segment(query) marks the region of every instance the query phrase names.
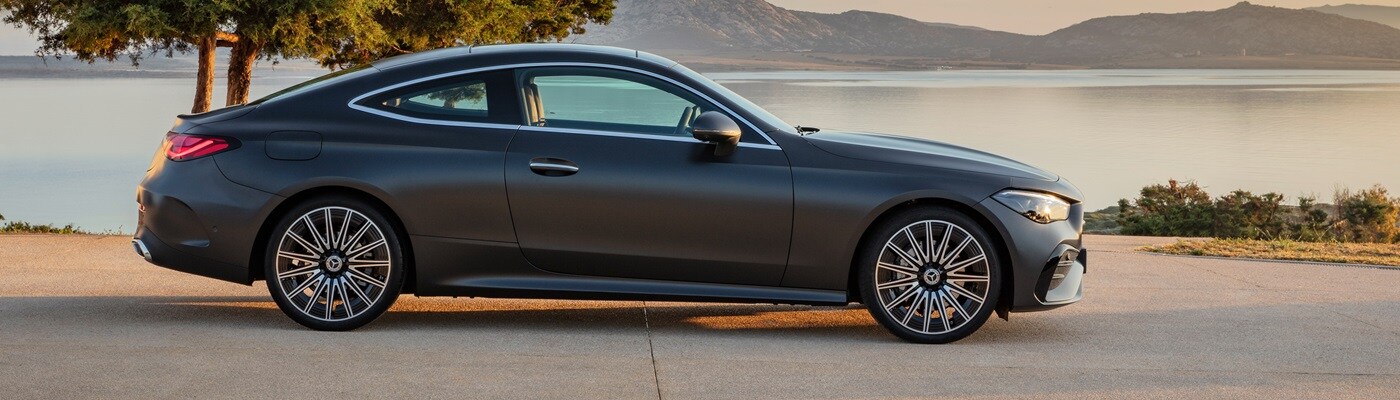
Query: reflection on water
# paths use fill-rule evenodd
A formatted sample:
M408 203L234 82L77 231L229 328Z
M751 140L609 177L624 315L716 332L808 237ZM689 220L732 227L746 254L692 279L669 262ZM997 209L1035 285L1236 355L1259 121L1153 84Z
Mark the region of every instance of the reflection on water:
M1337 184L1359 187L1377 183L1400 186L1400 128L1400 73L1363 71L941 71L933 72L809 72L719 73L710 75L793 124L834 129L888 132L951 142L1012 157L1066 176L1086 193L1090 209L1104 207L1148 184L1172 178L1194 178L1217 193L1237 188L1297 195L1317 192L1326 199ZM87 228L132 230L135 215L134 188L174 116L188 109L192 82L184 79L95 79L27 80L0 79L0 104L5 120L0 135L0 213L13 220L52 223L76 223ZM254 97L294 84L300 78L272 77L255 81Z

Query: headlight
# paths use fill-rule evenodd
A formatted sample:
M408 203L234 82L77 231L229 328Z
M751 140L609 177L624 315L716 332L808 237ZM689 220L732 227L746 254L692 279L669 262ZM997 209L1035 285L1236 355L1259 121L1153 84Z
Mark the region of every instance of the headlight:
M1002 204L1033 221L1044 224L1068 219L1070 208L1070 203L1056 196L1044 193L1016 190L1006 190L991 196Z

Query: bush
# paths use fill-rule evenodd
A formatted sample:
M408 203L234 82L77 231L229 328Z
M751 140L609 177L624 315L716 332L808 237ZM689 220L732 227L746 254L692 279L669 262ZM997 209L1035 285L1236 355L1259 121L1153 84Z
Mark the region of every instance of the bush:
M1166 186L1158 184L1145 187L1141 190L1141 196L1131 203L1124 199L1119 201L1119 222L1122 234L1135 235L1188 236L1209 236L1213 234L1212 203L1208 194L1193 181L1181 186L1176 180L1170 180Z
M1284 197L1277 193L1266 193L1258 196L1248 191L1236 190L1215 200L1212 208L1213 214L1212 237L1259 239L1277 239L1285 232L1286 227L1281 210Z
M1084 213L1085 222L1084 229L1084 233L1105 234L1121 234L1121 229L1117 221L1120 211L1120 206L1111 206L1100 210Z
M1297 212L1298 216L1297 221L1291 226L1295 238L1300 241L1311 242L1332 241L1334 236L1329 230L1331 224L1329 214L1320 208L1314 197L1308 196L1299 197L1299 203Z
M70 224L61 227L49 224L32 224L20 221L11 221L0 225L0 233L32 233L55 234L91 234L89 232ZM0 215L0 221L5 221L4 215Z
M1369 189L1361 190L1354 193L1346 189L1338 190L1334 197L1339 216L1335 228L1342 240L1361 242L1395 242L1400 235L1400 227L1397 227L1397 216L1400 212L1400 199L1389 197L1388 191L1379 184Z
M1392 243L1400 240L1400 198L1391 198L1384 187L1378 185L1368 189L1354 192L1344 189L1337 191L1334 206L1317 203L1315 197L1301 196L1296 207L1283 205L1285 197L1277 193L1254 194L1242 189L1214 199L1194 181L1183 184L1171 179L1166 186L1158 184L1144 187L1139 197L1131 201L1124 199L1119 201L1117 221L1123 234L1158 236L1203 236L1240 239L1284 239L1312 242L1327 241Z

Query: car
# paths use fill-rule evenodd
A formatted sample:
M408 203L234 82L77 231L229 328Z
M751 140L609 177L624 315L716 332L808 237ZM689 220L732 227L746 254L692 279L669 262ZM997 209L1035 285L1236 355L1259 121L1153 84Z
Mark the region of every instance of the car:
M383 315L399 295L840 305L863 302L875 320L901 339L922 343L948 343L974 333L991 315L1050 309L1080 301L1088 254L1082 245L1082 193L1060 176L1003 157L935 141L888 135L840 132L791 125L700 74L666 58L635 50L575 44L519 44L448 48L398 56L331 73L246 104L177 118L138 188L139 224L132 245L148 262L171 269L248 285L263 280L278 307L295 322L315 330L350 331Z

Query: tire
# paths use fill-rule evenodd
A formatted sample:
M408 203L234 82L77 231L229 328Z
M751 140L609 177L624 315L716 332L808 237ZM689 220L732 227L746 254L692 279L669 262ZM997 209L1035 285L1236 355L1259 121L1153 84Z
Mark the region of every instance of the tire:
M928 207L903 211L878 223L861 246L855 265L862 298L873 318L895 335L909 342L937 344L953 342L968 336L981 327L994 311L1000 294L1002 265L991 236L976 222L961 212L941 207Z
M366 202L347 196L328 196L310 200L296 206L283 215L269 237L264 260L265 272L269 293L282 311L293 320L309 328L326 331L347 331L366 325L385 312L396 300L402 288L405 275L405 256L398 233L380 211Z

